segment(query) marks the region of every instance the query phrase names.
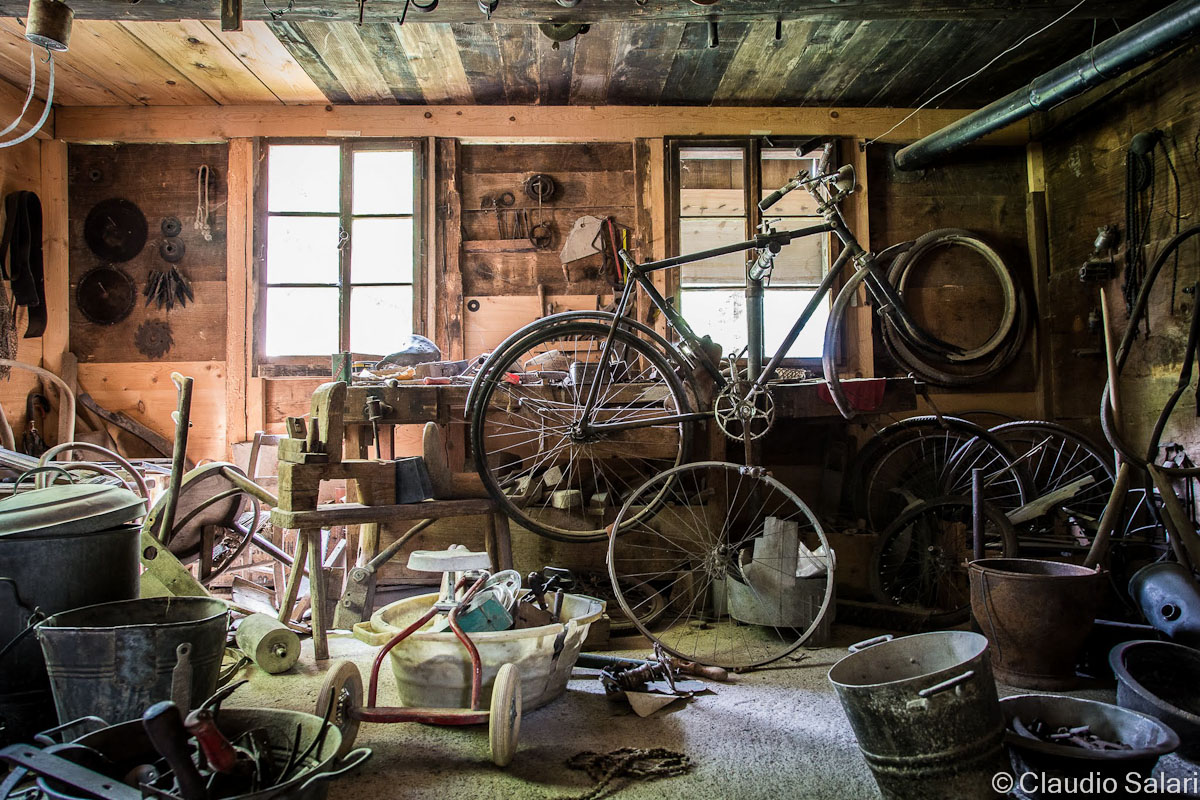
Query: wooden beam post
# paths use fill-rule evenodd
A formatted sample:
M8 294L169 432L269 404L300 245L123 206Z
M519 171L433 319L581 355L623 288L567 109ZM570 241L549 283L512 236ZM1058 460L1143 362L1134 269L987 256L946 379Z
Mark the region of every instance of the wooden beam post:
M1026 147L1027 178L1028 190L1026 210L1027 241L1036 307L1040 319L1033 325L1036 378L1035 389L1038 419L1054 420L1054 391L1055 371L1052 367L1053 356L1049 323L1049 273L1050 269L1045 172L1042 146L1040 142L1032 142Z
M228 195L226 210L227 241L226 276L227 299L226 362L226 440L230 458L233 443L249 440L258 427L250 424L248 414L248 390L251 377L252 317L250 313L253 281L253 237L254 141L240 137L229 142L227 175Z
M443 357L451 360L464 358L465 344L463 333L463 280L461 268L461 250L462 240L460 178L459 172L460 156L460 142L456 139L438 138L436 142L437 201L433 211L437 221L437 242L440 247L439 262L435 268L437 313L434 339L443 352Z
M873 307L869 305L866 285L860 285L855 302L847 311L848 318L842 330L849 339L845 344L847 367L852 373L862 377L874 377ZM844 163L849 163L854 167L856 178L855 192L846 201L846 214L851 229L865 250L871 250L867 153L862 138L854 138L845 143L850 152L844 154Z
M69 281L68 256L67 144L60 140L49 140L41 142L41 200L43 215L43 246L45 295L48 319L43 339L43 367L57 375L61 375L64 357L69 348Z

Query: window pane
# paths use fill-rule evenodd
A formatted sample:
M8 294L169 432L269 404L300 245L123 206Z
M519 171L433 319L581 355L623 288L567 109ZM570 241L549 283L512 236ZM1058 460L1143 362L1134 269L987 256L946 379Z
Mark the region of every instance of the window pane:
M339 282L338 250L339 224L337 217L270 217L267 223L267 283L318 283L335 284Z
M775 261L775 265L770 282L772 286L777 286L801 284L811 286L818 283L824 275L828 261L829 235L822 234L796 239L782 248Z
M801 170L813 171L817 162L815 158L798 158L795 154L795 148L778 147L762 149L761 174L762 198L785 184ZM818 214L815 201L808 191L801 188L791 192L770 208L766 213L768 217ZM789 223L787 227L800 227ZM814 155L819 155L819 151L815 151Z
M743 152L741 148L716 147L686 147L679 150L680 184L680 216L729 216L745 214Z
M764 344L768 361L778 348L796 320L815 293L810 290L791 290L771 288L764 293ZM829 296L827 295L819 305L787 355L794 358L818 358L822 355L826 323L829 315Z
M414 169L414 153L409 150L399 151L357 151L353 156L354 183L353 188L353 214L411 214L413 209Z
M411 218L399 219L370 218L353 220L352 225L351 252L351 279L353 283L411 283L413 278L413 223Z
M340 148L335 145L271 145L269 152L268 210L274 212L338 212L340 192Z
M680 249L684 254L744 241L746 237L744 218L725 219L717 218L692 218L680 220ZM740 251L684 265L680 268L682 285L715 285L726 284L743 285L745 276L746 251Z
M265 352L266 356L297 355L328 355L338 352L338 292L337 288L268 288L267 292Z
M698 335L708 334L723 346L725 354L740 351L747 343L744 292L740 290L685 290L681 292L682 311ZM814 293L810 290L791 290L769 289L764 296L764 343L766 359L770 359ZM816 358L822 355L825 326L829 312L828 295L817 309L787 355L794 358Z
M354 352L383 356L392 353L402 337L412 333L412 308L413 296L411 286L397 287L356 287L351 290L350 311L350 349Z

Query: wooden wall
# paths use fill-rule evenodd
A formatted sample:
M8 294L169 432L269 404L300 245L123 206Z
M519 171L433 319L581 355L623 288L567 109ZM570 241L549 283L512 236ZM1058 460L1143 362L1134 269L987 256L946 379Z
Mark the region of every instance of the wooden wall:
M1026 152L1024 147L974 147L922 171L900 172L891 165L895 147L878 144L867 151L870 198L870 247L875 253L938 228L960 228L974 232L996 249L1026 292L1033 309L1037 307L1027 228L1028 188L1026 174ZM980 333L996 329L995 285L974 260L963 262L947 251L946 258L932 258L918 285L905 296L913 303L916 318L951 341L979 343ZM1036 348L1037 325L1031 323L1024 347L1011 364L993 379L979 385L955 389L929 388L934 402L941 411L992 410L1023 418L1039 417ZM876 375L903 374L904 368L893 361L879 337L876 324Z
M72 145L68 151L70 318L70 348L79 361L79 386L107 409L125 413L170 439L174 433L170 415L178 403L170 375L174 370L195 378L189 453L192 458L226 458L225 370L226 352L226 145L139 144L114 146ZM183 307L162 310L139 295L130 317L109 327L91 322L77 309L76 290L79 278L104 261L87 247L83 232L85 221L94 204L109 198L125 198L137 204L147 220L148 240L138 255L118 265L134 279L140 294L152 273L170 268L159 254L163 220L172 216L182 222L183 259L175 266L189 279L196 299ZM194 226L197 208L198 170L203 164L210 168L209 196L211 240L206 240ZM169 324L173 343L164 355L156 356L137 343L144 324ZM138 454L153 454L130 441Z
M12 148L0 150L0 201L11 192L23 190L41 192L41 174L40 141L32 140ZM25 401L28 393L38 385L38 379L28 371L12 370L9 376L0 380L0 402L14 431L19 448L24 422ZM28 339L22 338L26 327L26 310L19 308L15 324L17 345L16 359L31 364L40 365L42 360L42 338ZM5 281L4 305L0 312L6 314L12 296ZM0 227L4 222L3 206L0 205Z
M1049 279L1053 304L1048 313L1056 414L1068 418L1096 418L1105 377L1101 334L1089 330L1088 317L1099 308L1098 289L1079 283L1078 269L1091 254L1099 226L1116 223L1125 234L1126 153L1133 136L1156 127L1162 131L1181 184L1183 228L1200 222L1200 168L1196 108L1200 101L1200 87L1193 78L1200 67L1200 48L1193 47L1176 57L1147 66L1057 110L1042 121L1051 269ZM1181 292L1200 278L1200 246L1194 242L1181 249L1174 313L1169 309L1174 267L1168 264L1151 297L1150 337L1138 340L1120 384L1124 418L1131 442L1144 443L1168 393L1175 387L1194 297ZM1174 189L1160 149L1156 153L1157 188L1147 260L1152 261L1176 226ZM1193 401L1186 395L1161 441L1188 443L1192 458L1200 461L1200 433ZM1110 313L1118 336L1127 328L1125 308L1118 279L1110 282Z

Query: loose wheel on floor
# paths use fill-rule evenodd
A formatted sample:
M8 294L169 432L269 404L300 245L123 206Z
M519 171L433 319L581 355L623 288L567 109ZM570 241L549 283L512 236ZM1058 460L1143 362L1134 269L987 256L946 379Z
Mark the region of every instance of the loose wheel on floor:
M340 758L346 755L353 747L359 727L359 721L351 716L351 710L363 705L363 683L358 667L349 661L339 660L333 664L323 684L317 699L315 714L323 718L328 717L332 723L340 732L342 737L341 744L336 756Z
M609 540L608 565L613 592L623 613L642 633L682 659L739 671L769 663L790 654L817 631L833 597L833 561L827 539L811 510L793 492L760 469L722 462L700 462L671 469L651 479L629 496L617 517L617 532ZM666 608L649 619L648 604L669 598ZM653 502L654 514L641 513Z
M1020 541L1023 547L1040 548L1051 547L1090 548L1090 532L1103 514L1113 487L1115 477L1112 452L1102 450L1083 436L1061 425L1049 422L1029 420L1002 424L989 429L991 434L1002 441L1019 457L1038 449L1022 462L1024 471L1030 478L1030 500L1034 501L1081 481L1092 481L1047 511L1060 511L1086 520L1079 528L1079 539L1073 539L1062 531L1061 520L1041 518L1021 527Z
M496 766L505 767L510 763L517 750L521 719L521 694L520 675L516 666L507 662L500 667L493 686L489 718L489 739L491 759Z
M931 625L956 625L968 617L970 606L970 591L967 565L974 557L971 497L957 496L940 498L920 503L904 512L880 536L869 575L873 592L879 602L902 606L912 611L929 615ZM1017 554L1017 537L1004 512L985 502L984 557L1007 557Z
M560 541L601 541L608 535L606 530L630 493L654 475L686 461L694 434L695 422L654 423L666 417L692 410L673 363L651 343L619 328L607 359L601 363L609 325L573 321L535 329L521 341L505 348L504 364L494 364L473 388L472 443L477 468L490 493L513 520L529 530ZM582 412L593 382L598 383L596 409L591 422L634 425L608 433L589 430ZM640 511L625 520L632 522Z

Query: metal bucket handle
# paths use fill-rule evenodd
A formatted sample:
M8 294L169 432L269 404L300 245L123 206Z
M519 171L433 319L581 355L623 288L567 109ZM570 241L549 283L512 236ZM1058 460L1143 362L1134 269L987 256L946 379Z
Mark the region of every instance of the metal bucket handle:
M856 653L876 645L891 641L895 638L892 634L883 634L878 636L852 644L847 648L849 653Z
M926 699L955 687L973 678L975 674L975 670L969 670L959 675L932 686L918 691L918 696Z
M24 602L21 596L15 579L8 577L0 577L0 585L9 586L13 594L16 605L28 613L26 627L19 632L11 639L0 647L0 661L6 655L30 633L35 629L36 625L46 618L45 614L40 611L36 606L31 608L28 604Z
M81 726L88 722L94 726L94 730L86 732L90 733L110 727L108 722L97 716L84 716L40 732L34 735L34 740L39 743L48 747L61 743L60 740L53 738L57 735L76 726ZM65 742L66 737L62 737Z
M40 465L27 470L21 474L13 485L13 494L17 493L18 487L29 477L49 472L60 473L67 478L68 482L75 483L76 479L68 470L62 467L53 465ZM36 481L34 488L37 488Z
M355 769L371 757L374 752L368 747L362 747L352 751L342 758L338 766L330 770L317 773L308 778L300 787L297 793L302 796L311 788L326 780L332 780L345 774Z

